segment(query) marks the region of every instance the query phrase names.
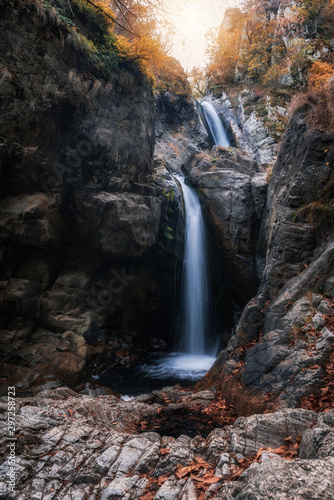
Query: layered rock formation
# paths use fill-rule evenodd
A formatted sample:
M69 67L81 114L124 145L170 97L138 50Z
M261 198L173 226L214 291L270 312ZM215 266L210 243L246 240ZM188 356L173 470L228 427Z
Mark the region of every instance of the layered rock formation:
M1 466L0 493L3 498L15 498L24 500L28 498L89 498L137 500L146 496L158 500L173 498L197 499L205 492L206 498L216 499L251 498L255 497L278 499L330 499L334 490L333 432L334 410L319 414L305 410L285 410L277 413L237 419L234 425L213 430L207 438L178 435L174 437L151 431L133 434L133 425L151 418L158 420L161 412L177 406L205 412L211 407L214 394L209 391L191 393L171 388L140 396L128 403L109 395L99 396L92 390L90 395L79 395L65 388L40 392L36 398L17 399L17 428L20 438L16 446L17 477L16 494L6 493L6 476L8 464ZM1 403L0 427L4 429L6 405ZM4 454L6 440L2 438Z
M162 337L168 335L172 321L174 260L168 250L161 217L174 229L178 218L176 200L172 217L170 208L173 203L162 195L165 185L153 179L153 162L155 114L152 90L144 76L134 66L115 73L106 81L101 81L88 74L83 75L78 57L63 45L58 33L47 26L40 26L38 19L21 16L19 24L13 17L0 20L1 47L1 187L0 220L2 276L0 297L2 345L5 354L3 376L12 375L12 382L27 388L41 373L53 374L68 383L74 383L87 369L120 362L128 363L141 346L140 335L144 333L146 338L158 331Z
M276 135L276 130L281 127L280 121L286 122L286 112L285 108L276 104L272 104L269 96L262 95L258 96L250 90L246 88L241 90L237 95L231 95L224 93L218 98L214 98L210 96L201 101L209 100L215 109L222 121L227 132L231 144L239 149L263 166L271 165L277 156L278 148L278 140L281 134ZM274 130L270 129L270 124L275 124Z
M298 113L289 125L269 186L261 165L273 157L270 141L256 136L249 158L235 149L216 149L211 156L200 151L206 140L191 103L185 105L166 92L158 100L158 119L155 123L153 94L144 77L132 67L104 82L81 73L78 61L53 31L23 17L18 24L14 19L0 20L1 56L1 128L1 191L0 216L2 279L0 283L1 334L4 365L0 375L7 385L28 397L16 397L16 493L8 493L8 396L1 397L0 412L1 443L0 498L150 499L243 498L327 499L333 497L333 409L324 412L298 408L303 396L319 391L324 376L329 377L333 370L334 318L333 234L329 221L313 223L305 210L333 180L333 137L308 130L302 115ZM202 383L203 391L167 387L125 402L106 388L76 385L77 393L69 389L93 370L129 364L144 350L153 348L155 336L164 337L171 326L175 255L182 256L175 241L171 243L170 232L177 233L178 206L166 166L171 171L187 170L190 182L200 191L209 227L215 267L216 307L224 319L233 311L233 298L248 299L263 277L257 294L244 310L236 332ZM173 116L179 108L193 123L180 129ZM155 178L152 164L155 125L159 134ZM182 427L171 435L171 425L182 420ZM216 428L206 437L203 422ZM225 411L230 411L227 426L221 418ZM257 123L250 118L249 127L256 132Z
M236 149L216 148L212 155L201 153L194 156L187 166L191 183L199 189L203 195L203 206L212 232L215 236L215 245L217 253L225 260L225 264L222 268L222 272L225 276L224 288L220 294L223 302L230 293L227 289L227 277L228 277L234 300L239 304L250 298L255 291L263 269L265 250L263 246L264 234L264 226L262 222L266 202L267 190L266 172L261 171L257 162L244 156Z
M333 265L333 240L330 221L310 220L306 206L310 209L319 198L319 194L331 183L334 148L332 136L309 130L301 115L297 114L289 124L269 185L266 213L266 263L258 293L244 309L234 337L230 341L228 349L220 354L214 366L208 374L212 383L224 374L236 375L255 393L274 394L281 406L296 407L303 396L318 391L334 340L331 323L334 314L332 297ZM239 347L245 345L241 354Z

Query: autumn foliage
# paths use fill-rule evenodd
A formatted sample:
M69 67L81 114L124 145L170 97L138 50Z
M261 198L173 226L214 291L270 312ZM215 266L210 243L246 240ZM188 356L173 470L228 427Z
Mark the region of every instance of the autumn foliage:
M318 81L323 81L333 73L333 61L327 56L331 51L330 42L334 35L334 2L330 0L310 0L293 2L286 0L277 3L260 0L241 0L239 3L240 9L228 9L223 23L218 33L213 32L209 33L208 55L210 60L204 79L209 89L219 88L240 82L260 83L273 90L289 85L304 85L309 76L311 85L318 85Z
M66 2L59 0L13 0L9 2L5 0L0 0L0 15L22 15L40 19L39 24L49 26L62 41L76 52L83 72L87 75L93 75L99 78L106 78L116 70L139 68L141 72L145 73L151 83L158 89L170 90L179 95L189 96L189 86L181 65L167 55L171 47L170 35L171 27L158 18L156 7L159 3L149 0L140 3L133 0L112 1L102 0L73 0Z
M291 103L289 110L290 117L298 110L304 111L306 115L306 120L310 128L316 129L328 133L334 133L334 76L332 76L320 86L311 86L304 92L296 96Z

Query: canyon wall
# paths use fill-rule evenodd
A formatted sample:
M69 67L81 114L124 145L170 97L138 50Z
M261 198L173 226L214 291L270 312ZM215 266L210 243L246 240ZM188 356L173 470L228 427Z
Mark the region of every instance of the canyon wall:
M153 178L153 154L155 142L155 108L152 90L144 75L133 65L114 72L107 80L99 80L90 74L83 73L78 56L64 43L57 31L41 24L37 18L23 16L0 19L1 52L0 63L1 114L0 119L1 141L0 149L1 181L0 220L2 277L0 295L2 347L4 352L4 375L12 375L13 383L27 387L43 373L73 384L90 367L93 371L119 363L127 364L144 348L154 350L157 338L168 338L173 320L174 255L164 229L167 223L174 230L178 219L178 204L166 196L164 184Z

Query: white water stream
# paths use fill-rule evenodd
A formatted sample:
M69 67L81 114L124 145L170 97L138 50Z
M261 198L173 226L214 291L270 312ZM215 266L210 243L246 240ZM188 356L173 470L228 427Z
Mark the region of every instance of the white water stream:
M208 325L208 290L207 267L207 257L204 225L200 203L197 195L194 190L185 183L184 178L180 176L178 179L182 189L186 215L185 232L185 251L183 269L183 298L182 305L183 327L183 335L185 343L185 353L195 355L204 355L206 350L205 347L205 341Z
M230 142L227 136L226 132L220 119L215 109L211 103L207 101L203 101L201 105L203 109L207 122L213 137L216 145L226 147L230 147Z
M144 365L141 369L143 375L158 379L167 379L175 377L181 380L195 381L204 376L215 360L214 353L208 353L206 342L209 325L209 295L208 288L206 244L204 226L200 203L196 192L186 184L183 176L177 176L182 190L185 208L185 251L183 267L183 295L181 307L183 352L178 352L163 356L157 362L150 365Z

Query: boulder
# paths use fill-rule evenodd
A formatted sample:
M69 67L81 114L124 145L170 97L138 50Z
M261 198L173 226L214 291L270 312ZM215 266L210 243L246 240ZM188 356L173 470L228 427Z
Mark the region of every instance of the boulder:
M52 196L41 193L36 193L33 195L25 195L10 197L6 198L0 202L0 231L7 241L13 242L29 246L42 248L54 246L58 244L64 230L64 220L61 211L60 199L56 196Z

